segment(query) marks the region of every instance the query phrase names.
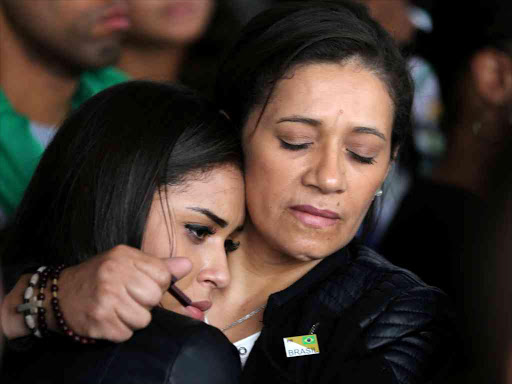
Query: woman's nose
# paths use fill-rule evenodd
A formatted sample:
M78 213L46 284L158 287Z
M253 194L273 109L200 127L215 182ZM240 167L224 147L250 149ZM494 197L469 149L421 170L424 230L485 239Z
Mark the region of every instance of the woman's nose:
M305 185L315 187L323 193L341 193L345 191L347 187L347 183L344 160L341 155L340 157L339 148L335 147L329 148L319 148L303 178Z
M228 266L226 253L223 246L221 250L213 251L210 255L209 262L200 272L198 276L200 283L209 285L213 288L223 288L228 286L230 282L230 274Z

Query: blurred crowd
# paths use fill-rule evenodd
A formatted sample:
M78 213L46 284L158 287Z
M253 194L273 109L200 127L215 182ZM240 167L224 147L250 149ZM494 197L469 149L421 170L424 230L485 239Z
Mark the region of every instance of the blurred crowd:
M512 124L512 4L510 0L468 1L416 0L356 0L365 4L374 18L391 33L407 56L415 86L412 129L403 152L388 177L392 179L379 206L380 214L373 231L362 240L394 263L415 273L428 284L439 287L451 296L459 316L461 335L461 356L454 380L512 381L510 353L512 290L510 284L512 174L508 165ZM281 0L39 0L0 0L0 227L6 230L41 155L66 115L99 90L131 78L182 83L212 96L216 70L237 31L254 14Z

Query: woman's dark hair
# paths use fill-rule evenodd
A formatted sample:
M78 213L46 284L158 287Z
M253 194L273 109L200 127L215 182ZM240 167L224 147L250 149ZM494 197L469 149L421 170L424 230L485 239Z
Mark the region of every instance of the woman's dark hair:
M385 83L394 105L394 118L391 142L392 157L409 133L411 108L413 97L413 84L405 61L391 37L382 27L370 17L365 6L353 2L341 0L325 1L286 2L265 11L256 16L242 29L241 36L229 52L220 69L216 84L216 96L222 107L240 130L244 126L250 113L256 105L262 105L264 109L270 98L277 82L292 71L297 65L320 63L343 63L351 59L357 59ZM366 233L370 230L374 220L373 204L365 221Z
M143 81L131 81L107 89L88 100L65 121L43 156L18 209L2 260L12 268L16 264L25 266L38 265L75 264L120 244L140 248L153 197L167 185L178 185L192 177L200 177L217 165L232 164L242 167L240 142L228 119L213 105L187 88Z

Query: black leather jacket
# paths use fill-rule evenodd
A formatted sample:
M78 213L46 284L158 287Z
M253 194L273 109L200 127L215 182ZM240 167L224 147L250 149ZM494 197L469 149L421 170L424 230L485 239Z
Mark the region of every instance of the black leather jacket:
M95 345L83 345L72 342L67 337L56 335L41 340L25 352L7 351L3 367L2 384L13 383L41 383L106 384L200 384L204 383L233 384L239 383L241 370L239 356L235 348L219 330L196 320L156 307L152 312L153 318L148 327L135 333L128 341L118 344L107 342L100 342Z
M454 314L446 295L438 289L425 285L416 275L393 265L369 249L354 243L326 258L307 274L287 289L270 296L264 315L264 328L249 357L242 374L242 383L263 383L269 381L283 383L345 383L349 384L372 383L384 384L389 383L405 384L433 382L443 377L454 354ZM317 334L320 354L286 357L283 338L312 334Z

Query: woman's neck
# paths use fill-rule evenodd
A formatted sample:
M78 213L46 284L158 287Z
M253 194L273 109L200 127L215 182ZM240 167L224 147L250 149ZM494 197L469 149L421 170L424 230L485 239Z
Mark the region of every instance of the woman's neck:
M185 57L185 49L178 47L168 47L164 49L160 46L156 47L143 47L137 43L127 43L123 49L123 53L118 63L118 67L132 77L138 79L173 82L178 80L182 64Z
M285 254L268 243L254 227L251 223L247 222L239 251L229 261L232 278L232 284L223 292L231 297L231 291L234 300L242 304L250 302L262 301L266 301L269 295L287 288L302 277L322 260L305 261L299 260Z
M285 289L298 280L320 262L320 260L306 261L300 261L275 249L267 243L250 222L247 222L241 240L241 245L237 252L228 258L231 275L231 282L229 286L219 290L215 290L213 298L214 305L207 315L211 324L222 329L267 304L268 298L271 294ZM262 325L263 311L258 311L255 315L228 330L226 334L232 342L240 340L261 330Z

